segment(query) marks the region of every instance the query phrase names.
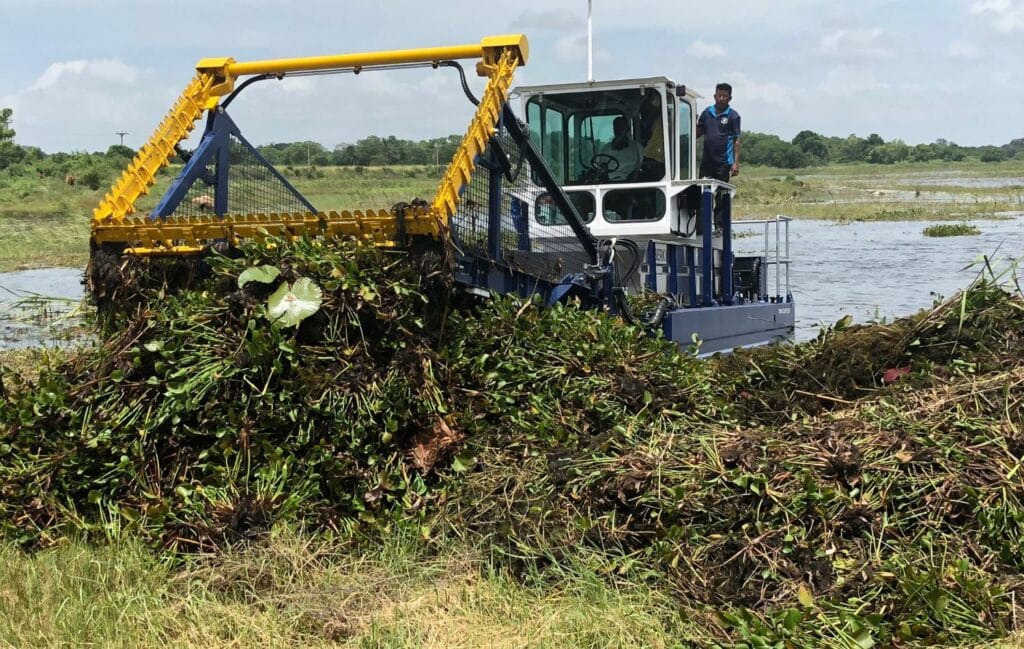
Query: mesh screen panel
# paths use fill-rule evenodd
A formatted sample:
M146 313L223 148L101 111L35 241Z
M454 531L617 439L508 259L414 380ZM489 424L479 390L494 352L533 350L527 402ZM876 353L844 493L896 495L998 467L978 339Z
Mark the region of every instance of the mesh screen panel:
M545 237L538 237L536 229L529 226L536 223L538 205L542 205L547 213L556 209L547 197L547 190L533 182L533 169L520 148L505 128L500 127L485 151L477 160L476 168L468 185L464 187L455 214L451 220L452 235L456 245L466 254L481 257L524 273L554 282L567 275L581 272L590 258L568 225L558 228L545 228Z
M278 213L302 213L310 211L283 182L247 147L232 134L230 140L228 174L228 195L227 214ZM214 214L213 203L218 175L217 165L212 161L206 167L204 174L192 184L185 197L174 211L174 217Z

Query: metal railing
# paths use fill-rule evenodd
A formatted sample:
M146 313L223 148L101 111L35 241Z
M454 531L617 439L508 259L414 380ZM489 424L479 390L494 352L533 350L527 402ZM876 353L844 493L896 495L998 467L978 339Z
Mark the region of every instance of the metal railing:
M774 266L776 291L775 298L781 302L789 301L791 292L790 288L789 271L792 261L790 253L790 232L789 225L793 218L777 214L774 218L754 220L738 220L733 222L733 229L764 224L764 259L767 266ZM772 246L772 234L774 234L774 246Z

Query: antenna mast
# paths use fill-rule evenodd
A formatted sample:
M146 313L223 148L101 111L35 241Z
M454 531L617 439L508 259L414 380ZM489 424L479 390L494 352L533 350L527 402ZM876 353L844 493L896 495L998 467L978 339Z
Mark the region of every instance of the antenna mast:
M593 62L592 39L592 0L587 0L588 9L587 14L587 78L588 82L592 82L594 80L593 75Z

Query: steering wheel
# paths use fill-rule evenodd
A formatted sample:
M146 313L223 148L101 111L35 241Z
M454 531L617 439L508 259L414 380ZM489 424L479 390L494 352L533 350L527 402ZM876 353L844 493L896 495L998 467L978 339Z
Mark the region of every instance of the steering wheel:
M619 160L611 155L603 153L599 153L594 155L591 159L584 167L584 172L581 179L587 182L599 182L606 181L610 172L614 172L619 168L620 164Z
M598 153L592 157L588 165L589 170L607 173L615 171L619 168L620 164L618 159L611 155L603 153Z

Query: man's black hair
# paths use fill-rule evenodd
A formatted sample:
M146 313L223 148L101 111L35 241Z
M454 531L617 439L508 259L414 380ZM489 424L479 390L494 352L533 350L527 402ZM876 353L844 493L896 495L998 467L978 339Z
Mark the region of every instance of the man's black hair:
M719 90L724 90L728 93L731 98L732 94L732 86L725 82L716 84L716 92Z

